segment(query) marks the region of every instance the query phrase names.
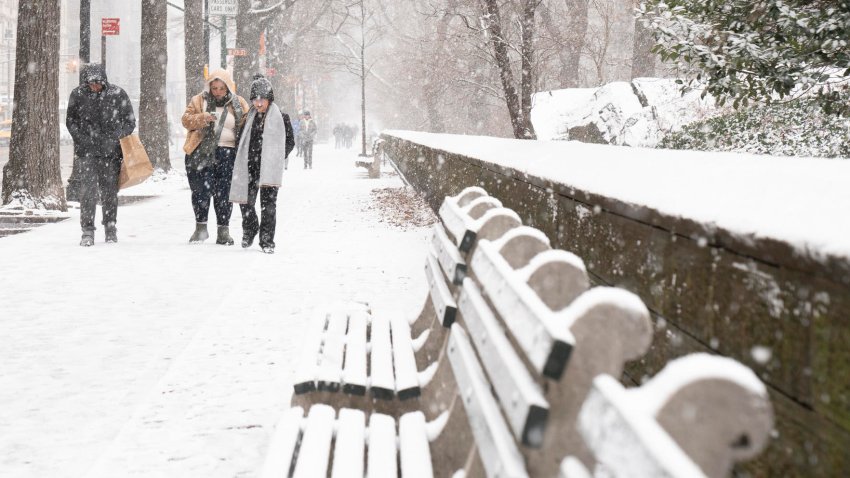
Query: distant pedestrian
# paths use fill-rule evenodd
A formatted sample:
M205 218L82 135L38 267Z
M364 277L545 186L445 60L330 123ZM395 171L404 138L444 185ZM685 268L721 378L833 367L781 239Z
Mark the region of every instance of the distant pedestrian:
M216 244L233 245L234 241L229 233L229 223L232 212L232 203L228 200L236 153L237 139L244 124L249 105L245 99L235 93L235 86L230 75L226 70L218 69L209 74L204 91L191 99L182 117L182 124L188 131L184 147L187 178L191 189L191 197L196 223L195 230L188 241L194 244L201 243L209 237L207 225L211 199L216 212L217 230Z
M82 231L80 246L93 246L94 240L96 206L99 191L102 208L102 221L105 231L105 243L117 243L117 197L119 186L119 176L123 157L119 139L129 135L135 130L136 122L131 102L127 94L122 88L109 83L102 64L86 64L81 70L81 84L70 93L66 115L66 125L74 141L74 152L77 157L80 176L80 220ZM155 94L143 90L142 94Z
M274 239L276 226L276 205L278 190L281 185L285 160L294 147L293 129L288 115L282 112L274 102L274 92L271 84L263 75L257 74L251 86L250 97L253 106L249 112L244 130L239 143L230 194L230 201L240 204L243 232L242 247L247 248L251 246L255 237L259 232L259 243L264 253L274 253L275 245ZM254 206L259 192L260 197L261 215L259 220Z
M312 118L310 111L304 111L304 119L301 126L303 139L304 159L304 169L312 169L313 150L313 146L317 133L317 127L315 122Z

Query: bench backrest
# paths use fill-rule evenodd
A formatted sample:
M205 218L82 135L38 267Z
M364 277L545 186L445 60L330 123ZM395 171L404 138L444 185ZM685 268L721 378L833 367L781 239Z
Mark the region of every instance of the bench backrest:
M661 372L641 387L626 389L611 376L601 375L594 380L593 387L582 409L579 420L579 430L591 449L597 462L592 475L611 477L640 476L675 477L724 477L728 475L734 462L752 458L766 446L773 426L773 416L766 388L750 369L731 359L705 354L694 354L669 362ZM576 478L590 475L580 462L573 459L564 461L562 476Z
M595 289L588 292L589 282L583 262L571 253L552 249L543 232L519 225L519 218L479 188L470 188L443 203L439 213L452 241L469 260L462 285L458 291L458 324L451 329L447 354L476 443L481 464L490 476L514 468L542 476L555 475L560 459L567 454L567 445L583 446L578 434L565 441L563 435L555 436L549 429L571 429L593 377L601 373L620 374L625 361L640 356L649 345L651 330L647 310L633 294L615 289ZM599 348L599 341L586 338L593 333L610 343ZM535 454L544 456L546 465L536 464ZM523 466L515 468L514 458Z

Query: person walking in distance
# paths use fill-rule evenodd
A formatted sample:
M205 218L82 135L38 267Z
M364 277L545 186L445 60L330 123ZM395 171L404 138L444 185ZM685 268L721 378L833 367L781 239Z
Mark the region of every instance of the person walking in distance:
M289 116L281 111L274 102L274 94L271 83L260 74L256 74L250 90L251 109L248 114L244 131L239 142L230 193L230 201L240 204L243 231L242 248L249 248L259 232L259 245L263 252L270 254L275 251L276 205L278 190L281 185L285 160L294 147L294 136ZM258 193L260 197L261 215L259 220L255 208Z
M187 178L189 182L196 226L188 242L195 244L204 242L209 236L207 227L211 198L215 209L217 225L216 244L233 246L234 242L229 232L229 223L232 212L232 204L229 200L229 193L236 152L237 138L243 126L249 106L246 100L235 93L235 86L227 70L220 69L212 72L208 77L204 91L191 99L182 117L182 124L188 131L184 147Z
M80 76L81 84L72 91L69 98L65 123L74 141L74 152L77 157L80 175L80 220L82 231L80 246L94 246L94 239L96 206L99 191L102 205L102 221L105 231L105 243L117 243L117 200L119 177L123 157L119 139L129 135L135 130L136 122L131 102L126 92L121 88L108 82L105 70L101 64L87 64L82 67Z
M314 119L313 121L310 111L304 111L304 120L301 126L303 138L304 162L304 169L312 169L313 149L314 140L317 134L317 127Z

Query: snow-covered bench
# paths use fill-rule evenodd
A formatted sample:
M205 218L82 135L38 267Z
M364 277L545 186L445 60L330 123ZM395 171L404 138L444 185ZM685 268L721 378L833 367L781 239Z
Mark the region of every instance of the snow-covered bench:
M456 470L467 470L468 476L491 475L498 469L508 476L554 476L562 458L583 443L573 424L593 378L602 373L620 375L625 361L641 356L650 343L651 329L646 309L636 297L622 290L601 288L588 291L589 282L582 260L567 252L551 249L547 238L538 230L520 226L515 213L507 214L478 190L468 190L444 203L440 213L452 244L473 254L461 286L457 288L457 316L428 383L420 387L419 411L399 414L397 419L370 406L358 410L314 404L309 408L294 407L281 421L269 452L266 471L279 474L281 470L311 470L322 476L330 469L333 476L362 476L364 462L369 476L387 466L395 477L397 462L404 476L451 476ZM447 271L439 264L443 280L454 285L458 281L445 279Z
M657 477L727 477L733 463L755 457L766 445L774 423L767 390L750 369L731 359L703 354L693 354L670 362L659 374L639 388L626 389L610 375L601 375L595 378L592 389L582 408L578 423L580 431L593 453L596 464L591 466L592 474L582 461L572 455L562 462L560 477L568 478L652 476Z
M308 408L317 403L330 405L337 409L349 407L398 415L404 412L419 409L418 401L412 399L420 396L422 387L429 382L445 344L447 330L455 320L457 291L466 274L466 253L458 248L464 237L471 237L463 244L467 251L477 237L498 237L508 229L519 225L519 218L479 188L468 188L456 196L446 198L440 216L444 223L452 225L455 234L447 233L442 224L435 224L430 245L426 250L425 272L429 293L419 315L411 322L404 318L373 315L367 305L363 304L323 311L310 322L302 355L303 359L296 372L292 405Z

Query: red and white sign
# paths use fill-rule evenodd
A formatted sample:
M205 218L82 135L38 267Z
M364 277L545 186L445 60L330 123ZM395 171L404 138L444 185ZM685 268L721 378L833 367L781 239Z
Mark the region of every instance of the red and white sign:
M120 18L102 18L102 35L105 36L115 35L119 35L120 31Z
M243 56L247 56L247 49L231 48L229 49L228 50L228 54L235 57Z

